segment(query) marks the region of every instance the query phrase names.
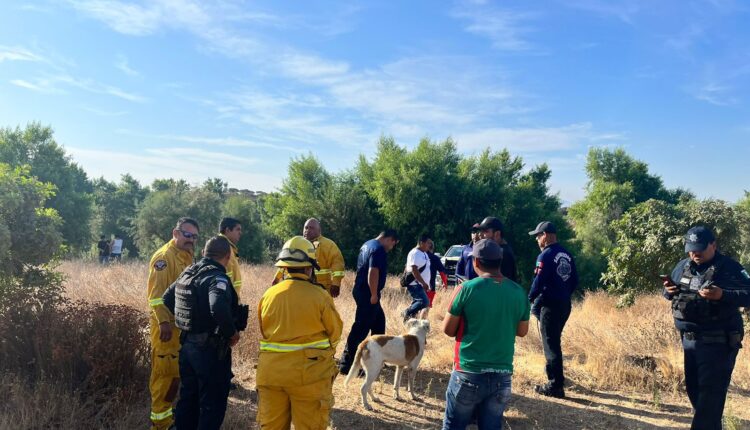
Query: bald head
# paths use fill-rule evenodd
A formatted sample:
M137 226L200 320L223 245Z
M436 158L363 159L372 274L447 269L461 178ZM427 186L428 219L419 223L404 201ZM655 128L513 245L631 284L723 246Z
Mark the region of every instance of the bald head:
M321 234L321 229L320 222L314 218L310 218L305 222L303 230L303 235L307 240L312 241L318 238Z

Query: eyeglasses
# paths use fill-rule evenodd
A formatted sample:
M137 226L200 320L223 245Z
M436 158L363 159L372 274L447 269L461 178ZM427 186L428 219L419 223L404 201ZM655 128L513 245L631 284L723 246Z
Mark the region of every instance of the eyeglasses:
M193 239L197 240L199 236L199 234L197 233L193 233L185 231L180 229L181 230L178 230L182 235L184 238L189 239Z

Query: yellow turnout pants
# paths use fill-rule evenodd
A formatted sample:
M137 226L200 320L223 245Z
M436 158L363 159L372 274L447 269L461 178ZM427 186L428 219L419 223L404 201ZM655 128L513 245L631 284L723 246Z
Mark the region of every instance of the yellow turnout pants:
M166 430L174 423L173 410L173 403L178 393L179 385L179 366L178 362L180 345L179 340L180 335L179 330L172 323L172 339L168 342L162 342L160 338L159 325L156 319L152 316L150 320L151 364L151 372L149 386L151 397L151 416L152 430Z
M257 386L259 402L258 421L262 430L288 430L293 422L296 430L325 430L329 422L329 414L334 402L332 392L332 381L330 377L310 384L299 386Z

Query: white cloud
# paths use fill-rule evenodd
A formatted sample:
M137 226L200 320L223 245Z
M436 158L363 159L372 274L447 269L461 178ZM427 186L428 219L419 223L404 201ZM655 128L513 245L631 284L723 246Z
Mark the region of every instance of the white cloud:
M491 41L494 48L509 51L525 51L533 48L532 44L524 38L533 30L526 22L533 18L532 14L499 9L483 3L465 2L458 6L453 13L454 17L468 21L465 30L471 33L486 37Z
M20 79L14 79L9 82L16 86L27 89L37 92L50 94L53 93L59 93L60 91L50 86L48 82L43 80L37 80L33 83L26 80Z
M464 133L460 133L455 136L455 141L460 149L470 151L482 150L489 147L496 150L505 149L517 153L530 153L564 151L578 149L591 142L598 142L610 140L619 140L624 137L619 134L595 132L591 123L579 123L561 127L517 128L491 128Z
M118 55L115 63L115 67L124 73L128 75L133 77L140 76L140 73L136 70L132 68L129 64L127 57L123 55Z
M641 0L563 0L563 3L569 7L605 16L612 16L628 24L632 24L635 16L642 11Z
M709 81L688 90L692 96L698 100L703 101L718 106L727 106L736 105L739 101L733 94L732 88L726 85L713 81Z
M109 180L118 180L122 174L129 173L143 183L151 183L154 179L171 177L184 179L191 183L199 184L209 177L219 177L227 182L233 187L268 192L277 189L281 183L280 177L251 172L256 160L247 158L238 158L232 154L198 150L191 148L170 148L146 150L142 153L70 147L65 148L79 165L92 177L102 176Z
M16 47L0 46L0 62L7 61L21 61L40 62L45 60L40 56L32 52L27 49L20 47Z
M16 79L9 81L14 85L34 91L49 94L66 92L64 88L77 88L92 93L105 95L109 95L132 102L143 103L149 100L145 97L131 93L114 86L99 83L90 79L81 79L64 74L55 76L43 77L38 77L31 80Z
M156 134L140 133L125 129L115 131L119 134L149 139L155 139L206 145L234 147L255 148L262 148L299 153L303 153L307 151L302 148L282 145L266 142L235 138L230 136L220 138L200 136L193 136L173 134Z
M102 0L70 0L69 3L77 9L103 22L115 30L121 33L140 36L151 34L155 32L164 22L164 14L161 8L156 5L144 6L136 4L130 4L118 1Z

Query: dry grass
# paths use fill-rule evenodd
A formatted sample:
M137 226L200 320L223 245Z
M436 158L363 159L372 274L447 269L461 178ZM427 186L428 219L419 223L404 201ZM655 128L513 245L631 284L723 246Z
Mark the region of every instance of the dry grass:
M543 379L544 359L535 319L528 336L517 343L514 383L514 398L506 415L509 429L575 429L588 428L637 429L684 428L689 425L690 409L682 388L682 354L669 312L668 302L657 296L642 297L629 309L617 310L613 299L603 294L590 294L575 306L564 334L563 349L566 355L566 370L571 386L567 400L552 400L534 395L531 388ZM439 291L430 319L433 325L417 383L422 402L399 403L390 397L392 372L386 369L375 389L382 392L383 403L374 405L375 412L364 411L359 405L358 383L344 388L342 377L334 385L336 406L332 414L332 427L336 429L439 428L444 408L444 394L452 359L453 341L438 331L450 294ZM72 298L115 304L126 304L147 312L145 289L147 269L143 263L130 263L105 267L76 261L64 263L61 269L67 276L67 294ZM258 337L257 323L253 319L234 354L235 372L242 388L232 393L225 428L253 428L255 410L253 390ZM727 408L732 428L750 428L750 358L745 347L738 358ZM243 266L243 302L256 304L274 274L271 266ZM398 334L401 330L399 313L410 301L392 278L383 297L389 333ZM350 293L346 292L335 302L345 324L344 335L348 334L356 309ZM142 403L123 413L123 423L145 425L149 403L145 397ZM348 286L352 284L353 274L349 273L343 283Z

